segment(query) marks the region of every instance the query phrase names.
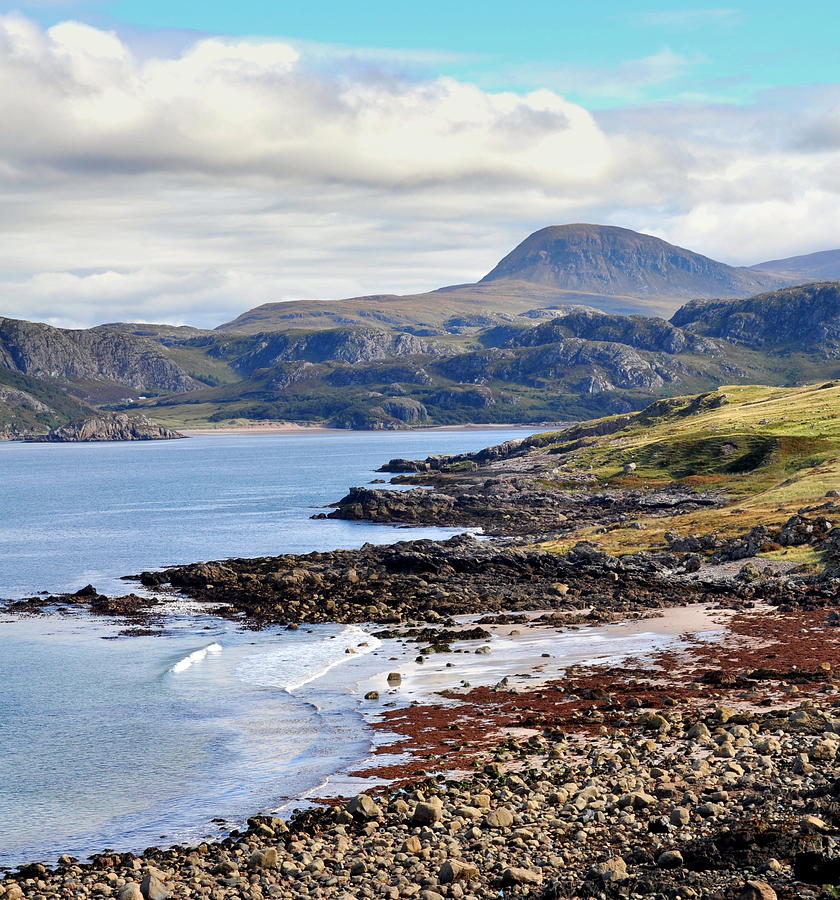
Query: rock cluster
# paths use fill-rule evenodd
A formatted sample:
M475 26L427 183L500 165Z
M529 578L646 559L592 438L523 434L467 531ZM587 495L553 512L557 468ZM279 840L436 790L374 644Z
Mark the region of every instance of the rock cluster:
M698 493L678 486L652 491L614 489L598 491L542 489L531 478L498 476L475 483L465 479L449 484L445 490L418 489L403 491L354 487L336 503L333 512L314 517L425 525L480 527L489 535L555 536L592 524L605 525L622 522L637 515L670 516L718 504L721 500L716 495Z
M38 442L89 442L162 440L184 438L182 434L152 421L144 415L112 414L103 413L53 428L46 434L32 437L27 440Z
M565 556L537 550L501 547L463 534L444 541L412 540L387 546L366 545L359 549L200 563L140 574L142 584L157 588L166 584L201 602L229 604L219 614L246 617L251 624L313 622L370 622L391 623L409 620L437 621L446 616L525 609L583 609L595 607L598 612L650 608L710 600L740 600L740 595L716 587L711 595L701 586L682 585L677 594L665 576L684 570L684 561L675 555L643 553L616 558L582 542Z
M2 900L67 900L110 896L119 900L219 900L399 898L471 900L497 895L545 900L563 897L827 898L834 896L822 888L840 881L840 716L837 706L806 701L802 706L760 712L716 706L639 712L628 728L566 738L556 733L506 741L475 775L453 779L423 777L405 787L376 795L362 794L341 806L305 811L288 821L259 815L221 842L145 852L141 857L108 853L83 866L66 857L53 869L31 864L0 882Z

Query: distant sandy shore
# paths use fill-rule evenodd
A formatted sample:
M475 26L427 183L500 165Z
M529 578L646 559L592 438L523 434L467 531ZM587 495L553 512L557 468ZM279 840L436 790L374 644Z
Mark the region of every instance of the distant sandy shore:
M366 429L362 430L343 429L304 423L281 422L247 425L223 426L211 426L191 428L177 428L179 432L187 436L197 436L209 434L226 434L231 435L254 434L306 433L311 434L322 433L337 434L355 431L364 431L364 433L386 433ZM400 430L420 432L459 432L477 430L505 430L516 429L530 431L562 427L564 423L544 424L493 423L492 424L468 423L460 425L420 427Z

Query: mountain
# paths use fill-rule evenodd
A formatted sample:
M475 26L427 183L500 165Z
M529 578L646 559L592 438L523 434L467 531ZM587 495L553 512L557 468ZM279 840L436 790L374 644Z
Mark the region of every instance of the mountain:
M38 378L46 378L72 385L80 395L94 398L112 394L115 386L143 392L188 392L198 387L198 383L167 356L157 341L119 332L60 329L44 324L0 317L0 367Z
M394 428L474 422L526 422L566 420L635 410L656 399L738 383L784 385L840 377L840 284L827 282L781 288L785 275L728 266L651 236L609 226L573 225L542 228L509 254L478 284L455 286L409 297L382 295L333 302L317 301L265 304L212 331L169 325L113 323L86 330L57 329L47 325L0 318L0 434L39 433L95 413L142 410L169 427L255 420L293 420L359 428ZM718 298L678 302L696 293ZM670 321L651 312L667 308ZM753 294L758 285L774 289Z
M819 252L761 263L750 268L755 271L781 275L786 281L800 283L812 281L840 281L840 249Z
M528 282L501 282L497 284L472 284L452 286L417 295L376 295L332 301L286 301L267 303L247 311L231 321L218 326L217 331L254 334L263 331L309 330L353 326L367 326L404 331L421 336L469 333L510 319L536 308L557 308L578 304L601 308L609 312L628 314L645 310L670 314L679 303L644 303L635 297L556 289Z
M92 414L93 409L52 382L28 376L0 367L0 440L41 433L70 420Z
M195 350L167 350L158 340L107 329L68 330L17 319L0 318L0 439L33 436L93 415L97 407L110 403L123 403L147 396L192 392L202 385L172 358L193 359Z
M510 281L523 281L561 290L583 290L602 294L671 299L704 296L745 296L767 287L778 286L782 280L773 274L760 275L749 269L733 267L669 243L659 238L618 227L586 224L571 224L544 228L532 234L499 262L497 266L481 280L482 284Z
M583 304L609 313L671 315L684 300L697 297L743 297L797 280L774 273L733 267L651 236L619 227L585 224L572 224L546 227L530 235L476 284L456 285L417 295L374 295L334 301L297 301L265 303L218 327L220 331L244 333L366 325L407 331L423 336L472 330L498 323L536 307L552 308Z
M828 358L840 358L840 282L828 282L795 286L741 300L697 300L684 305L671 319L671 324L698 334L723 339L731 343L756 350L778 353L804 352Z
M429 339L368 327L248 335L223 333L187 340L239 376L237 381L149 401L143 405L155 419L173 427L210 422L226 423L244 420L283 420L319 422L333 426L374 429L473 422L525 422L566 420L636 410L652 400L735 383L787 384L840 376L840 364L829 355L814 353L815 345L793 346L786 356L716 336L714 327L704 328L690 303L683 310L687 325L654 317L613 315L579 305L552 311L538 308L470 334ZM811 317L829 329L835 314L824 304ZM745 300L715 301L736 306ZM776 321L780 341L784 322Z

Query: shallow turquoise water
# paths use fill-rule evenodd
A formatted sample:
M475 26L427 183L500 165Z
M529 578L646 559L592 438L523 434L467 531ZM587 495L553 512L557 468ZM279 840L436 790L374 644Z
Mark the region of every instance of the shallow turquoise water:
M112 639L120 628L106 621L56 615L23 619L0 615L0 867L34 859L49 861L64 851L81 857L101 849L136 850L213 833L215 815L233 821L301 794L364 753L368 736L350 697L318 695L316 687L287 691L334 664L346 665L345 647L359 645L365 637L337 626L287 632L242 632L229 623L185 613L175 618L167 636ZM19 597L41 590L70 590L91 582L107 592L127 590L119 576L168 564L216 558L348 547L446 533L437 529L400 529L337 521L310 521L311 514L355 485L370 481L377 466L391 457L477 449L528 432L494 430L379 434L214 435L153 444L0 445L0 596ZM190 654L216 644L220 649L179 667Z

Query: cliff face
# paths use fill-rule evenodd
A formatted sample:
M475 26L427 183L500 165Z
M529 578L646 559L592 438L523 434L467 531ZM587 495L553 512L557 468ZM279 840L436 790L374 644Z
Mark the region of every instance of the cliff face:
M53 428L48 434L36 436L28 439L37 442L92 442L162 440L184 438L183 434L160 425L144 416L131 416L124 414L101 414Z
M826 358L840 358L840 282L828 282L786 288L743 300L716 300L694 301L683 306L671 319L672 324L699 334L723 339L732 343L758 350L783 350L815 352Z
M717 350L714 342L682 329L663 319L638 316L621 316L604 314L592 309L574 308L567 310L558 310L550 321L511 334L500 346L536 346L560 341L572 337L590 341L621 343L639 350L670 354L687 353L713 354Z
M313 363L332 361L354 364L434 352L434 344L409 334L369 328L350 328L316 332L302 335L291 335L280 333L262 334L221 345L216 352L220 355L232 355L234 359L231 364L238 372L249 375L259 369L267 368L289 361L302 361Z
M146 338L112 331L58 329L48 325L0 317L0 366L35 377L63 380L87 379L104 380L141 390L183 393L197 388L199 384L167 357L159 344Z
M532 234L503 259L481 282L524 281L559 289L653 297L742 296L784 283L781 278L773 274L732 267L649 235L618 227L582 224L546 227Z

